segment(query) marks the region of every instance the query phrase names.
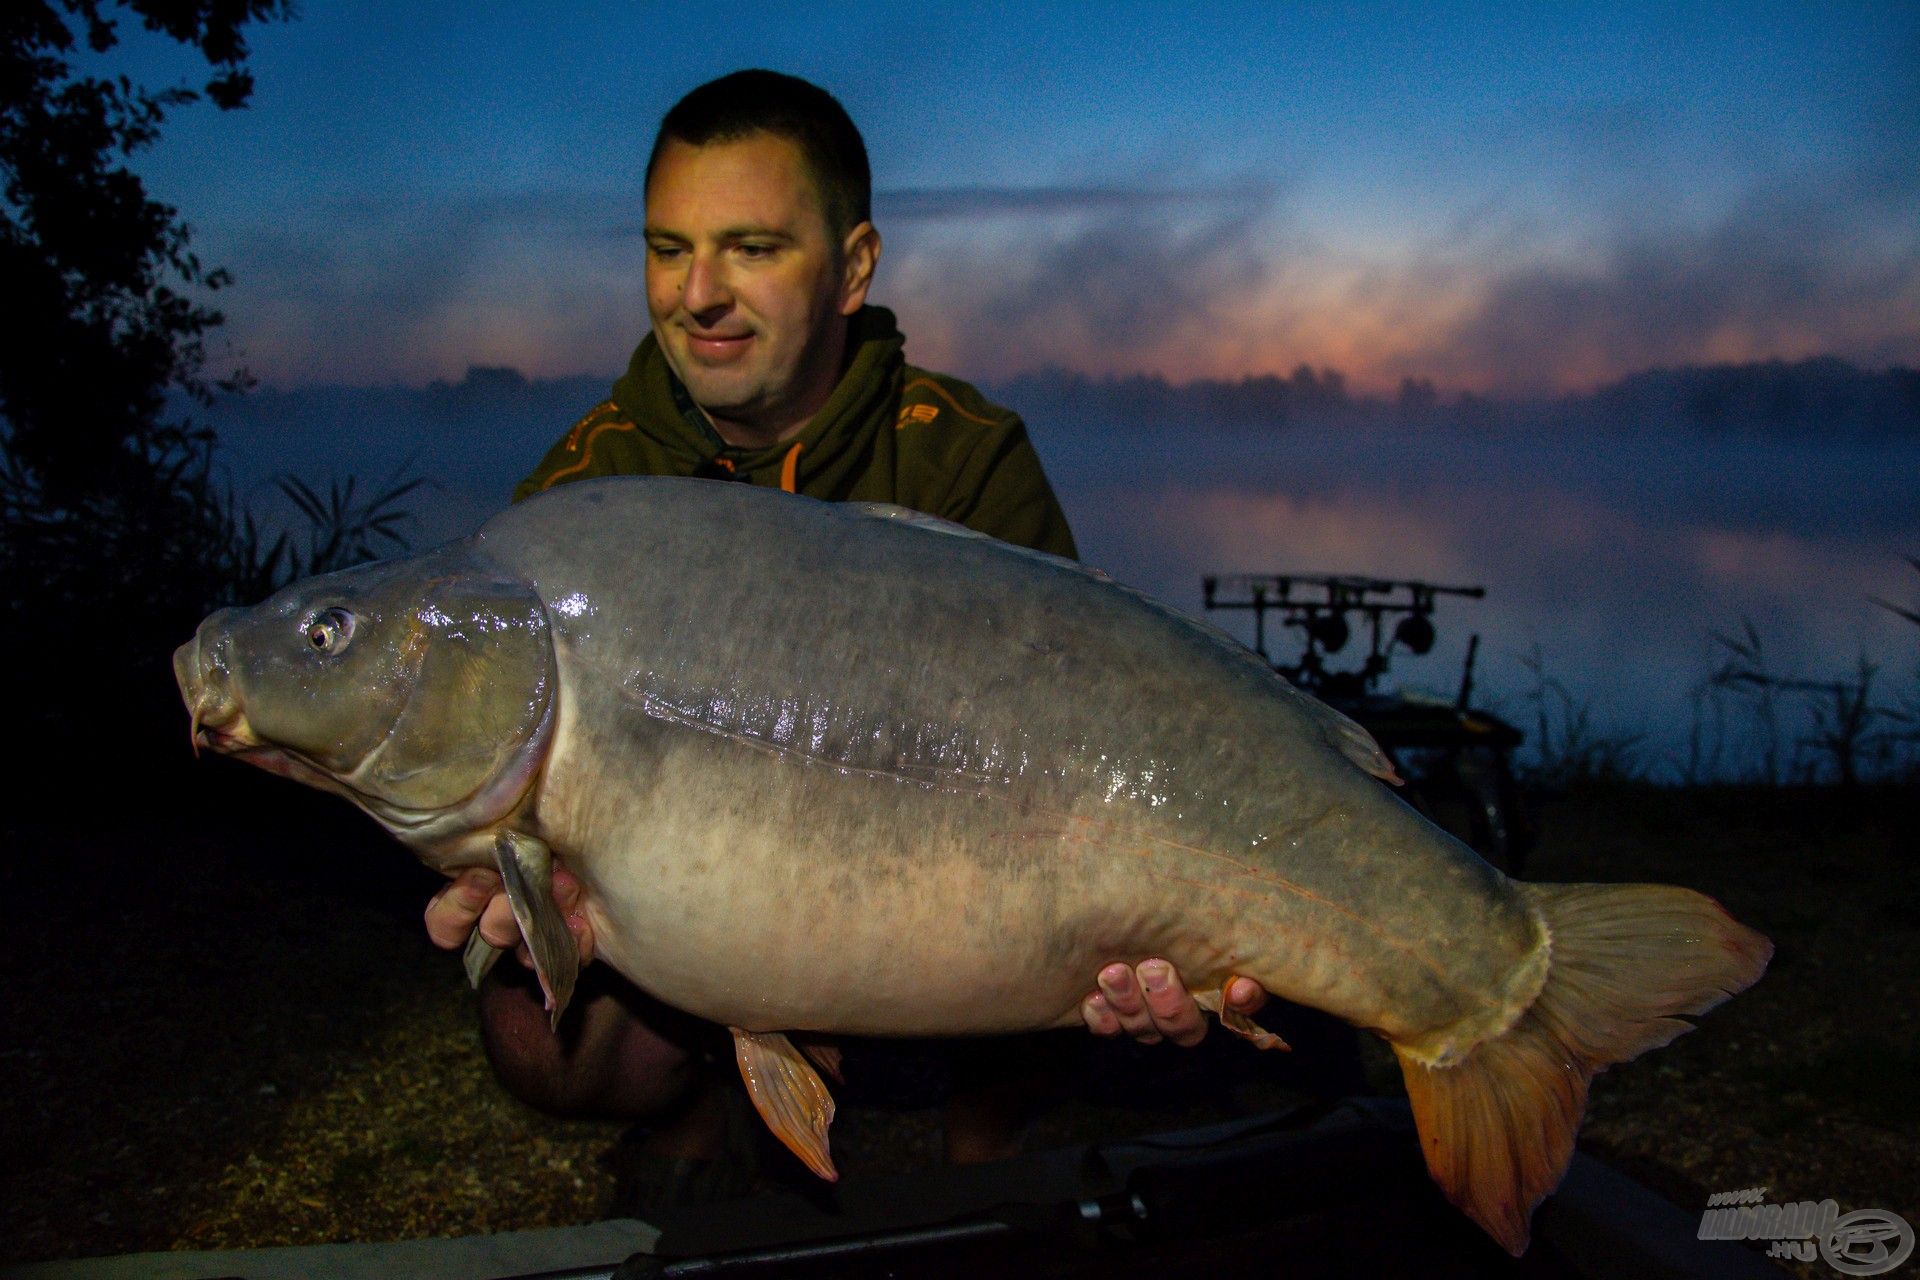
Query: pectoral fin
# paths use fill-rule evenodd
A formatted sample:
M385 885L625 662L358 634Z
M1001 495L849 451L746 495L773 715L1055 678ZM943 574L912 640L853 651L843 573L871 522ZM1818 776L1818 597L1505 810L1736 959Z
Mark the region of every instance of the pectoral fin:
M1261 1026L1246 1014L1227 1008L1224 1001L1224 990L1234 979L1230 975L1221 988L1193 993L1195 1002L1201 1009L1215 1014L1226 1029L1251 1041L1260 1049L1290 1050L1290 1046L1278 1035Z
M531 954L555 1028L572 995L579 968L578 949L551 895L551 854L544 842L516 832L499 832L495 844L496 861L511 908ZM474 948L470 942L467 959L470 977L474 970Z
M736 1027L732 1030L738 1064L752 1101L770 1130L816 1174L827 1181L837 1181L838 1175L829 1153L828 1130L836 1110L833 1099L819 1075L783 1033L752 1033Z

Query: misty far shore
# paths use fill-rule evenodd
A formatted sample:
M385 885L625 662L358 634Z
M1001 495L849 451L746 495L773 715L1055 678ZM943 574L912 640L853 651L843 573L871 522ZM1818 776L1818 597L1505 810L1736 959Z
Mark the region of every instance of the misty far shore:
M1174 382L1157 373L1092 375L1051 365L980 386L991 397L1033 420L1047 418L1178 431L1183 428L1273 428L1346 422L1444 424L1478 428L1544 425L1601 430L1686 428L1710 433L1913 437L1920 434L1920 370L1897 365L1874 371L1830 355L1803 359L1650 368L1584 392L1556 396L1491 394L1441 388L1429 378L1404 377L1393 396L1355 393L1340 370L1300 364L1291 373ZM303 403L337 409L407 411L430 421L463 423L477 413L546 413L555 424L553 434L606 394L612 375L529 376L510 366L471 365L457 383L438 378L422 386L325 384L257 388L243 397L226 397L211 410L213 425L254 416L247 408Z

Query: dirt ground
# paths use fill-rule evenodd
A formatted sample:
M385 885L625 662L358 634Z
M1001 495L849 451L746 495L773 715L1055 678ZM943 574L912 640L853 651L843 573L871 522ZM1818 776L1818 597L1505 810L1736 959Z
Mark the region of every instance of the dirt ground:
M231 1247L461 1234L592 1221L607 1205L619 1125L548 1120L513 1103L495 1084L480 1052L458 960L427 945L417 920L434 880L346 807L220 763L197 774L164 805L100 796L97 813L62 821L9 817L0 880L12 920L0 944L11 979L0 1041L0 1262L161 1249ZM1541 880L1669 881L1707 890L1778 944L1769 976L1678 1042L1598 1079L1581 1145L1693 1213L1712 1192L1764 1186L1770 1201L1834 1198L1843 1209L1888 1208L1920 1224L1920 1030L1911 996L1920 974L1920 805L1911 791L1670 791L1631 788L1542 801L1542 844L1527 874ZM849 1112L835 1132L851 1174L933 1161L938 1129L930 1109ZM1050 1114L1034 1140L1045 1144L1208 1117L1078 1101ZM1370 1076L1381 1089L1396 1087L1384 1058L1370 1059Z

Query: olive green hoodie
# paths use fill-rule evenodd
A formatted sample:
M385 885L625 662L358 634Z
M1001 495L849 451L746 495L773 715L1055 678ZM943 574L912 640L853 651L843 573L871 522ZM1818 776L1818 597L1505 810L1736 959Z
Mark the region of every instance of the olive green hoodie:
M732 478L826 499L894 503L963 524L1004 540L1071 557L1077 554L1072 536L1019 416L988 401L966 382L905 364L904 340L890 311L868 305L853 318L848 338L852 361L824 406L796 435L767 448L738 448L723 441L670 370L651 333L641 342L610 398L590 411L553 447L513 494L515 502L559 483L599 476L639 474Z

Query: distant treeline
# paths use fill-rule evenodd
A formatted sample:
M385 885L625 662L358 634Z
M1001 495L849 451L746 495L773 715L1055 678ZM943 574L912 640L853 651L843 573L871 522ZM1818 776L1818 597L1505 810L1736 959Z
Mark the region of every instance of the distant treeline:
M1571 402L1599 421L1638 426L1683 425L1708 432L1757 430L1787 432L1842 430L1873 434L1920 434L1920 370L1896 366L1880 372L1866 371L1838 358L1820 357L1789 363L1778 360L1740 365L1689 366L1640 372Z
M1028 415L1129 426L1191 425L1241 428L1350 423L1435 423L1477 428L1545 424L1602 429L1682 428L1709 433L1730 431L1788 434L1920 435L1920 371L1898 366L1874 372L1830 356L1792 362L1772 361L1646 370L1583 394L1552 398L1497 399L1466 392L1445 394L1429 379L1405 378L1393 398L1354 395L1338 370L1299 365L1290 376L1262 375L1233 380L1205 379L1176 384L1157 374L1094 377L1053 367L991 385L989 394Z
M1033 418L1044 410L1092 425L1103 422L1131 425L1195 422L1225 426L1286 426L1298 420L1327 421L1379 410L1380 402L1352 397L1341 372L1300 364L1291 375L1257 375L1235 380L1202 379L1176 385L1157 373L1095 377L1054 367L1023 374L986 388L992 398ZM1428 405L1433 398L1430 384L1425 390Z
M609 391L612 377L588 374L551 378L530 378L512 367L472 365L458 383L437 379L418 387L399 385L359 387L320 384L283 391L264 387L216 406L216 422L223 417L259 416L262 408L270 410L266 417L289 412L299 426L360 421L404 421L427 427L471 428L477 420L508 418L535 428L530 438L542 449Z
M1092 376L1053 367L982 386L993 399L1049 426L1260 430L1311 425L1371 424L1452 425L1467 428L1550 426L1585 429L1687 429L1704 433L1753 432L1782 435L1920 436L1920 371L1899 366L1872 372L1831 356L1793 362L1773 361L1646 370L1580 395L1515 400L1440 390L1431 380L1407 378L1392 397L1356 395L1338 370L1300 365L1291 373L1175 383L1158 374ZM216 405L209 417L225 441L246 450L272 440L296 461L324 461L329 432L343 428L431 437L439 427L467 434L469 448L507 448L522 467L608 391L611 379L597 374L532 379L508 367L472 366L459 382L436 380L424 386L264 388Z

